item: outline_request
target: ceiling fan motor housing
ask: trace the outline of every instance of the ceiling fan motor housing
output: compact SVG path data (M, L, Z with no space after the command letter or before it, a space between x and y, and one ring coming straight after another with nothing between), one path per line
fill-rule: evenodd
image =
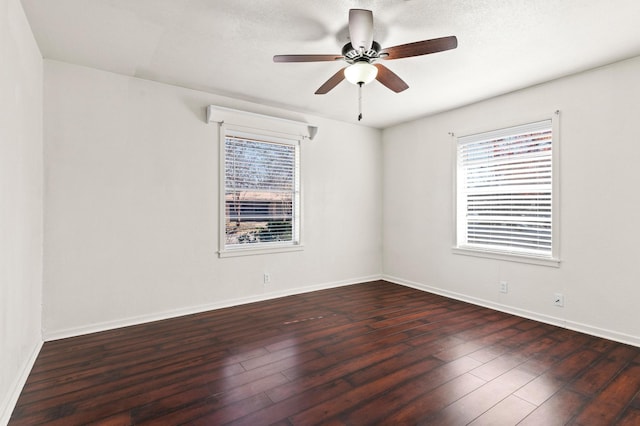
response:
M365 61L370 62L380 57L379 53L381 48L379 43L373 41L370 49L366 50L359 50L354 48L351 43L345 44L342 50L342 54L346 61L351 64L361 61Z

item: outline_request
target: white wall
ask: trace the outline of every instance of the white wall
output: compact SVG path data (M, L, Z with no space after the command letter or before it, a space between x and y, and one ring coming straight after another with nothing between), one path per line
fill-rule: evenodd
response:
M45 104L45 282L43 320L46 339L82 333L156 318L303 291L379 278L381 274L382 150L381 131L293 113L195 91L53 61L45 60L44 72ZM319 130L315 140L302 142L303 217L305 250L300 252L218 259L218 162L217 125L205 123L205 106L213 104L318 124ZM270 288L263 289L263 272L271 273Z
M384 196L384 233L383 270L387 279L611 338L640 346L640 316L638 312L640 281L638 273L640 229L637 225L640 207L640 194L637 162L640 157L639 117L640 105L640 57L572 76L452 111L387 129L383 132ZM452 253L454 225L453 199L454 153L449 132L461 135L534 121L557 110L561 111L560 126L561 224L561 266L556 268L470 257ZM565 295L565 308L553 306L552 297L556 291ZM500 279L509 282L509 292L503 295L497 291Z
M42 59L18 0L0 0L0 355L0 425L7 422L28 373L42 343L41 326L42 270Z

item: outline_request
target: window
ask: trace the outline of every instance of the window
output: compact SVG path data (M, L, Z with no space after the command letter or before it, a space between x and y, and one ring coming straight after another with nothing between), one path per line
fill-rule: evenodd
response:
M318 127L305 122L213 105L208 105L206 119L207 123L215 123L218 132L220 167L219 216L219 257L294 251L302 250L301 179L300 168L301 142L314 140L318 132Z
M299 141L277 137L248 133L225 128L224 133L224 149L222 153L224 160L223 192L224 196L224 240L220 252L242 251L246 254L259 250L270 249L279 250L298 246L300 242L300 204Z
M457 138L457 253L471 254L557 266L557 190L556 173L554 169L556 144L553 119L494 131Z

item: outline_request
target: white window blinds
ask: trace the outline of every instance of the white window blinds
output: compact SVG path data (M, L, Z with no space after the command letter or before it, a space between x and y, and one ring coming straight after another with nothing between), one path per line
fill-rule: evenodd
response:
M282 244L298 244L299 200L299 145L295 143L284 143L262 140L259 136L255 138L231 133L225 135L224 159L225 239L225 248Z
M458 138L458 159L458 247L463 247L533 256L552 257L552 201L553 197L552 148L553 140L551 119L521 126Z

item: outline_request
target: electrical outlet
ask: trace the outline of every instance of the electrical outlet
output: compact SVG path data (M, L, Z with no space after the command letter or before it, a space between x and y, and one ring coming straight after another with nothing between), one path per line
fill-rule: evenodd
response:
M505 281L500 281L499 285L499 291L502 293L507 293L508 291L508 283Z
M264 273L263 278L263 282L265 285L271 282L271 278L269 273Z
M554 302L553 302L555 306L563 307L564 305L564 298L563 294L559 293L555 293L554 296Z

